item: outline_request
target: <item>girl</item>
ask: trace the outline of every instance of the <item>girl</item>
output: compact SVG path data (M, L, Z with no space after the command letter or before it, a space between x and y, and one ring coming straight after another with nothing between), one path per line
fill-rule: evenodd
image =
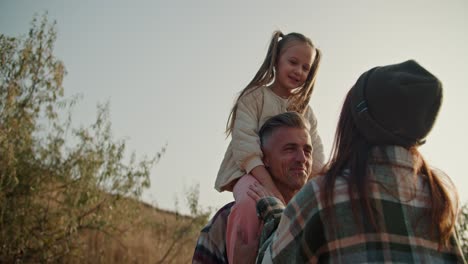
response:
M234 263L233 252L238 233L237 226L242 229L240 233L245 234L243 240L248 242L257 238L260 225L256 212L255 201L247 195L248 187L252 183L257 182L284 200L275 186L267 169L262 162L262 151L259 145L258 131L267 118L286 111L295 111L302 114L310 123L311 129L310 133L313 146L313 161L312 176L320 171L324 161L323 146L317 131L317 120L309 105L322 53L315 47L310 39L299 33L290 33L286 35L279 31L275 31L272 37L265 60L251 82L241 92L231 111L227 124L226 134L233 136L229 145L217 176L215 187L218 191L232 191L236 202L232 209L228 219L226 238L227 254L230 263Z

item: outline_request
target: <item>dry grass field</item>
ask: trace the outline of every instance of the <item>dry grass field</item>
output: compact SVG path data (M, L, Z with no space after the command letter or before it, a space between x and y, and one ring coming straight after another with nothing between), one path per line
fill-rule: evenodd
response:
M172 212L161 210L140 202L130 200L126 200L121 202L135 210L131 221L124 219L117 219L117 235L113 234L106 234L99 231L85 231L80 234L79 248L81 248L80 255L71 255L66 258L64 262L73 263L190 263L198 234L201 228L206 222L207 216L185 216Z

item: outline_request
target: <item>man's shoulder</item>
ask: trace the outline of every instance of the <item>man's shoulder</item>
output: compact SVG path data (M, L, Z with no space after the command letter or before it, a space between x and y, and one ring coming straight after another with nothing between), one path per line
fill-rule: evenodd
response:
M234 201L225 205L217 211L208 223L202 230L201 232L210 232L213 227L222 228L220 227L226 226L228 216L229 216L231 209L235 203Z
M192 263L228 263L227 259L225 238L227 222L231 209L235 202L230 202L218 210L207 224L201 231L197 242L192 260Z

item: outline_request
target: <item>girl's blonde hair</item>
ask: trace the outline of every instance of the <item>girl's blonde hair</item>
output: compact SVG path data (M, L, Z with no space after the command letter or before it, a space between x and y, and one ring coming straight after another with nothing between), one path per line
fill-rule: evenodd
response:
M302 87L296 89L290 99L290 103L287 110L302 113L305 111L311 97L315 82L317 73L321 59L321 51L314 46L311 40L302 34L293 32L285 35L280 31L275 31L272 36L266 56L260 68L253 79L250 82L240 93L230 113L226 127L226 133L228 137L231 134L234 127L236 117L236 113L240 98L245 95L255 90L260 87L270 84L275 77L274 70L278 57L287 44L293 41L298 41L310 45L315 52L315 56L308 75Z

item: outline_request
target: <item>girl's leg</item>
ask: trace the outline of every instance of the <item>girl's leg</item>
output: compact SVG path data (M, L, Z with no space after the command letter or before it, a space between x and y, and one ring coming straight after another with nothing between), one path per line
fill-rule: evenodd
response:
M234 263L234 257L243 257L241 256L234 256L234 252L235 242L238 238L238 229L240 228L244 236L244 241L249 242L259 237L260 226L260 222L257 216L256 209L256 202L246 193L249 189L249 185L258 182L253 176L246 174L240 178L233 188L233 192L235 200L235 204L232 208L228 218L226 232L226 249L229 263Z

